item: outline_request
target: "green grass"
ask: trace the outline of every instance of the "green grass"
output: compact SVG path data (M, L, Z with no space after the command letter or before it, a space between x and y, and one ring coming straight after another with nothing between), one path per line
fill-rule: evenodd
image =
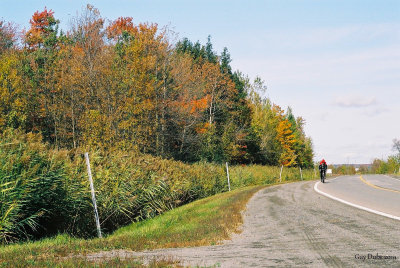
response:
M240 165L229 167L231 180L231 185L233 189L239 188L244 186L255 185L267 185L290 182L297 181L301 181L300 169L293 167L289 168L285 166L282 171L282 176L281 181L279 177L281 168L281 167L272 166L252 165L244 166ZM307 170L302 170L303 180L307 180L318 179L318 172L315 173L313 169L305 169Z
M230 167L232 193L228 189L224 165L205 163L190 164L122 151L110 152L95 152L91 154L92 168L100 217L106 235L104 239L81 239L96 233L93 217L85 164L81 156L82 151L54 151L42 144L40 135L12 131L2 134L0 141L0 241L4 244L15 241L20 243L0 247L0 266L24 267L29 266L81 266L86 260L81 258L73 259L63 257L111 249L123 249L138 250L171 247L210 245L228 238L230 233L236 231L241 222L241 212L250 196L258 189L255 185L269 185L300 180L300 170L296 168L283 168L282 181L279 180L280 168L256 165ZM45 235L55 237L27 243L21 243L26 239L40 238ZM313 170L303 171L303 179L313 179ZM115 266L124 266L124 261L115 259ZM37 227L41 228L37 231L33 231Z
M225 239L229 238L231 233L238 232L238 228L242 222L241 213L250 197L264 186L252 186L220 194L193 202L165 213L152 219L132 224L122 228L102 239L93 239L87 240L73 238L67 235L59 235L55 237L38 241L0 247L0 266L9 267L23 267L30 266L53 267L95 266L97 267L118 266L142 267L138 260L123 260L117 259L105 260L101 263L92 263L83 258L86 253L116 249L140 250L173 247L179 247L209 245L216 244ZM166 260L154 262L151 266L158 267L177 265L172 261Z

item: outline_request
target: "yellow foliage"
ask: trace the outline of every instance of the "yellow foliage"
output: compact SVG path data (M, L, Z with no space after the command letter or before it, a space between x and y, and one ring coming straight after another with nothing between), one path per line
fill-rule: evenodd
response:
M287 166L292 166L296 164L296 156L295 151L293 145L295 144L296 140L292 130L291 129L291 124L288 119L284 117L282 109L278 106L274 104L273 109L276 115L279 120L277 127L277 137L282 147L282 152L280 157L280 161L282 165Z
M26 119L26 106L27 100L24 94L22 86L22 80L20 75L18 71L19 63L19 59L17 54L13 53L4 53L0 59L0 129L4 127L5 125L10 124L14 126L18 126L24 123Z

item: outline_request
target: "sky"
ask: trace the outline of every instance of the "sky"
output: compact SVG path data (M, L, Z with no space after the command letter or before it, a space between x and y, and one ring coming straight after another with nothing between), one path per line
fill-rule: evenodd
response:
M392 149L392 140L400 137L400 107L398 103L400 99L400 1L338 0L334 1L304 0L281 1L235 0L180 1L170 0L149 1L137 0L92 1L66 0L62 1L20 0L0 0L0 19L14 22L22 28L28 28L30 18L35 11L46 8L54 10L54 16L61 21L61 28L65 30L69 28L69 21L89 3L95 6L106 19L113 20L121 16L131 16L135 22L154 22L162 26L167 26L176 33L178 39L185 37L205 44L209 35L216 51L220 54L225 46L231 54L233 70L239 70L253 79L257 76L261 77L267 86L266 96L283 108L292 107L294 115L303 117L306 121L305 132L313 141L316 161L324 158L330 164L369 163L375 158L383 159L395 153Z

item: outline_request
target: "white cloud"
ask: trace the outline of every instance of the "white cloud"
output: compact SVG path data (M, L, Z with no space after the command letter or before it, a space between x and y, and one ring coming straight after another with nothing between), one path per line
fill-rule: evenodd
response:
M371 97L359 96L351 95L349 96L342 96L338 97L335 99L334 104L341 107L350 108L355 108L366 107L371 106L377 104L376 98L375 97Z
M392 112L390 111L392 110L385 107L374 107L374 108L366 110L363 114L369 117L372 117L384 115L384 114Z
M383 158L393 153L388 143L400 132L400 124L395 123L400 112L398 101L400 97L400 24L395 24L367 25L320 29L283 30L279 32L267 31L243 41L247 44L245 57L238 57L239 53L232 52L235 57L232 65L253 77L258 74L265 80L268 86L268 94L272 100L283 107L291 106L296 114L304 117L307 121L305 128L307 134L312 137L316 155L315 159L324 158L331 163L368 163L376 157Z
M317 28L294 32L290 37L291 41L296 40L296 43L291 42L292 45L307 47L314 46L328 45L328 46L339 43L343 41L349 42L350 41L368 44L367 43L374 41L384 38L389 38L393 40L399 40L400 34L400 25L397 23L379 23L377 24L360 24L348 25L340 27L331 27Z
M400 45L393 45L376 48L367 48L356 51L338 51L313 55L306 55L302 53L286 55L279 54L263 55L253 58L245 57L234 60L234 67L241 69L246 69L247 73L254 77L258 74L265 80L272 90L273 86L282 87L282 86L296 88L300 86L305 86L309 88L318 87L321 89L333 88L338 90L342 89L349 90L349 87L360 90L360 83L365 89L365 86L372 88L382 87L383 84L391 83L400 79Z

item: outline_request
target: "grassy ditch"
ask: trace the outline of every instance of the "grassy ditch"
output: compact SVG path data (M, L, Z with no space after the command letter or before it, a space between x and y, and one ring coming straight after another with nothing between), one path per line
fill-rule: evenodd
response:
M0 135L0 245L55 236L60 233L66 233L75 237L90 238L96 236L96 229L92 216L92 205L85 163L83 156L84 148L69 150L53 150L43 143L40 135L9 129ZM107 234L131 223L146 220L193 201L220 193L228 190L225 169L225 165L206 163L187 164L182 162L140 154L130 151L115 150L113 151L90 151L91 164L102 231ZM231 188L236 189L251 185L267 185L279 182L280 168L255 165L230 167L231 181ZM300 180L299 168L284 168L282 174L282 182ZM312 171L303 171L304 180L312 178Z
M196 201L169 211L157 217L123 227L102 239L89 239L89 240L73 238L67 235L59 235L54 238L31 242L0 247L0 267L18 267L33 266L50 267L61 266L65 267L88 266L104 267L111 266L127 266L139 267L143 265L137 260L108 259L100 263L92 263L85 259L84 255L90 252L103 251L117 249L139 250L172 247L180 247L210 245L215 244L222 240L229 238L231 233L238 232L242 221L241 212L252 195L264 186L251 186L223 193ZM179 265L172 260L152 262L149 266L158 267L172 266ZM83 256L70 258L67 256L79 256Z
M92 215L92 206L85 162L82 156L86 150L82 148L71 150L53 150L43 143L40 135L10 129L0 134L0 246L0 264L6 266L48 266L61 265L82 266L85 259L59 259L72 254L84 254L89 252L116 249L141 250L168 247L210 245L227 238L229 233L235 231L241 220L239 211L243 208L248 199L258 188L247 186L268 185L300 180L300 170L296 168L284 168L282 172L282 181L279 180L280 168L255 165L245 166L230 166L230 175L232 192L228 192L225 165L206 163L191 164L135 153L131 151L90 151L92 170L102 230L106 235L105 239L92 239L97 232ZM303 179L312 179L314 175L312 170L304 170ZM123 265L124 261L116 259L111 265ZM22 242L40 240L37 242Z

